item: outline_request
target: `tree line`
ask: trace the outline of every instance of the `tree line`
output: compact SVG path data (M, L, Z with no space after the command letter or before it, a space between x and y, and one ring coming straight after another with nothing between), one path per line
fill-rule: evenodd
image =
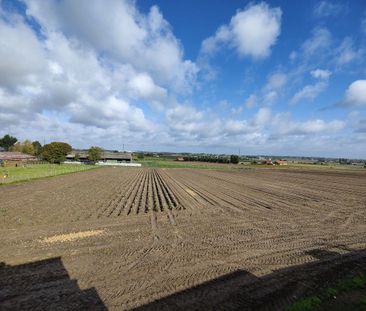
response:
M196 162L194 161L202 162L221 163L227 163L238 164L239 162L239 156L237 155L231 155L230 157L226 156L203 155L202 155L198 155L200 156L185 156L183 157L184 161L191 161Z

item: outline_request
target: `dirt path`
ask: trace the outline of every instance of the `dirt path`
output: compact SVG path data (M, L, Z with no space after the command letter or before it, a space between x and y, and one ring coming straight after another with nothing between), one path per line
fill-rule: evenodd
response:
M274 309L280 309L313 286L307 277L312 276L312 281L330 277L330 271L347 271L364 264L366 244L366 172L266 170L224 171L177 169L104 168L102 169L0 188L0 260L3 264L0 268L0 302L5 310L34 309L36 302L40 306L58 306L62 300L62 309L73 309L97 304L102 309L119 310L141 307L149 309L202 309L206 306L220 306L224 309L266 308L266 302L275 300Z

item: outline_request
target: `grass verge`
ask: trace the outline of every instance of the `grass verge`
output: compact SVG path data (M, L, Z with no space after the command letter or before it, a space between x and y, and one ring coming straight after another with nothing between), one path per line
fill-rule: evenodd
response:
M353 293L357 292L361 290L366 290L366 274L361 274L361 275L341 280L333 287L328 288L321 290L319 294L309 297L303 299L293 304L286 308L286 311L301 311L324 310L333 310L335 307L332 305L336 303L340 309L338 310L345 310L342 306L343 304L347 305L347 310L366 310L366 296L360 296L359 299L352 299L352 301L337 301L337 297L340 300L346 300Z
M98 166L86 165L62 164L35 164L33 165L27 165L23 167L0 167L0 185L3 185L26 181L43 178L83 171L99 168ZM5 179L4 176L8 176Z

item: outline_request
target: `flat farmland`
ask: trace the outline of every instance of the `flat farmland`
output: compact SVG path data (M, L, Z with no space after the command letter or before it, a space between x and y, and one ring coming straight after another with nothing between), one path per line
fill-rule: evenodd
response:
M279 310L332 279L358 272L366 267L366 171L360 170L243 169L230 170L129 168L110 167L21 184L0 187L0 305L2 310L54 309L59 310L89 309L110 310L138 309L143 310L221 310L239 310L248 309Z

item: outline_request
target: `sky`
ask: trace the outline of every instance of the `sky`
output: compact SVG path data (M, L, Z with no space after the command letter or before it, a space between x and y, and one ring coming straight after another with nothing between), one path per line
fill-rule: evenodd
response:
M66 141L76 148L87 148L94 145L109 149L183 152L231 153L277 155L366 158L366 0L338 1L222 1L214 0L188 1L56 0L0 0L0 136L11 134L21 140L30 139L42 142Z

